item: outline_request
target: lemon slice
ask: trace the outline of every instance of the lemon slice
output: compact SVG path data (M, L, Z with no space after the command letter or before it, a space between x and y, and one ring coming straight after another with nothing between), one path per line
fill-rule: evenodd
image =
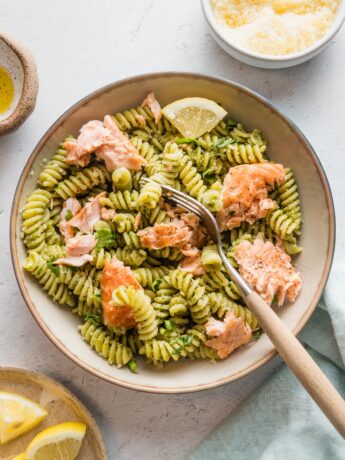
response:
M25 452L25 460L74 460L78 455L86 430L86 426L84 423L74 422L66 422L48 428L37 435L30 443Z
M164 115L177 129L185 138L197 138L210 131L222 120L227 113L223 108L213 101L205 98L197 97L191 97L178 100L173 102L162 109Z
M48 413L42 406L35 402L18 394L0 391L0 445L1 445L23 434L37 426L44 418Z
M11 460L25 460L25 453L22 453L20 454Z

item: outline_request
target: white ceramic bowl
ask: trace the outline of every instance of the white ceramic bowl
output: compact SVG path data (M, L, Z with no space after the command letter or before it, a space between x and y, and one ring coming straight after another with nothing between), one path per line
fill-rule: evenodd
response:
M305 50L287 55L268 55L254 52L249 49L242 47L232 42L224 31L224 29L218 22L215 16L209 0L201 0L202 9L208 25L213 36L219 45L229 54L240 61L252 66L271 69L279 69L294 66L302 63L314 57L327 47L342 25L345 19L345 0L341 0L338 9L335 19L324 36L312 46L305 49Z
M271 359L276 352L265 334L256 342L234 352L228 359L214 364L204 361L183 361L168 364L161 370L140 362L140 372L136 374L111 366L94 352L81 339L77 329L78 320L69 311L53 303L33 278L21 268L27 254L20 236L21 217L19 211L24 205L28 193L36 187L37 174L43 159L52 157L57 147L67 134L77 134L81 125L92 119L102 119L105 114L111 114L138 105L149 91L154 91L159 101L164 105L177 99L190 96L200 96L220 101L234 119L242 121L249 129L256 127L262 129L268 136L271 158L293 168L299 187L304 218L303 233L301 240L304 250L296 259L297 267L302 274L304 285L300 295L295 303L279 310L279 314L286 324L295 334L299 332L311 315L319 299L327 279L331 264L334 247L334 212L331 194L325 175L314 151L296 126L283 115L265 99L253 92L237 84L217 78L195 74L169 72L145 75L127 79L100 89L77 103L57 120L41 139L27 162L18 184L14 199L11 216L11 249L14 267L19 285L25 300L33 316L46 334L58 348L79 365L107 381L138 390L165 393L174 393L203 390L233 381L250 373Z

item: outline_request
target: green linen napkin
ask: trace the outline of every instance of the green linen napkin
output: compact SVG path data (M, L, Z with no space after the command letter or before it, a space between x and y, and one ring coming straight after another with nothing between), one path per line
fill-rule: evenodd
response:
M253 394L200 444L189 457L190 460L259 460L345 460L345 442L287 367L285 364ZM313 316L299 337L309 352L345 399L345 301L344 296L345 264L339 264L332 271L323 296Z

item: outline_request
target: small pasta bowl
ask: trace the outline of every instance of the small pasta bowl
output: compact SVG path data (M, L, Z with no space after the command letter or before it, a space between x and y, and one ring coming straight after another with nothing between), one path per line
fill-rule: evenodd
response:
M273 345L264 334L256 341L235 351L229 358L213 364L208 361L188 360L169 363L163 368L155 368L140 360L137 374L110 365L90 348L88 344L82 341L77 328L80 320L72 315L69 308L56 305L37 282L22 269L26 253L21 237L21 210L25 203L27 195L36 188L37 175L43 160L52 158L61 141L70 133L77 134L80 127L86 122L93 119L103 119L105 114L113 114L138 105L149 91L154 91L162 105L184 97L199 96L221 102L232 118L240 121L250 129L259 128L268 136L270 158L292 168L298 183L304 220L302 236L300 243L305 249L294 260L302 276L303 288L295 303L280 309L278 313L295 335L302 329L311 315L321 295L329 273L333 256L335 233L335 218L331 192L323 169L314 151L304 136L295 125L267 100L247 88L226 80L200 74L168 72L144 75L126 79L104 87L87 96L64 113L46 132L33 151L22 173L15 193L11 215L11 253L17 280L26 303L33 316L44 332L60 350L77 364L102 379L132 389L157 393L171 393L192 392L212 388L244 377L269 361L276 354Z
M237 44L230 40L226 33L225 26L218 23L213 11L210 0L201 0L201 4L204 15L212 35L219 45L229 54L233 57L246 64L257 67L271 69L276 69L285 68L297 65L307 61L311 59L323 51L331 42L340 29L345 19L345 0L340 0L336 15L328 30L322 38L309 47L301 51L285 55L271 55L263 54L252 51Z

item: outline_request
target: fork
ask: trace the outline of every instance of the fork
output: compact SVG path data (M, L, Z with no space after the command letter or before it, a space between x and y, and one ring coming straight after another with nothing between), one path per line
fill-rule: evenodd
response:
M341 435L345 438L345 402L326 376L307 352L298 340L273 310L248 284L231 264L223 252L219 229L216 220L209 210L195 199L169 186L160 184L166 200L196 215L202 222L212 240L216 245L225 268L229 276L236 286L247 306L252 310L263 329L283 359L298 379ZM147 182L154 182L149 179L143 179Z

